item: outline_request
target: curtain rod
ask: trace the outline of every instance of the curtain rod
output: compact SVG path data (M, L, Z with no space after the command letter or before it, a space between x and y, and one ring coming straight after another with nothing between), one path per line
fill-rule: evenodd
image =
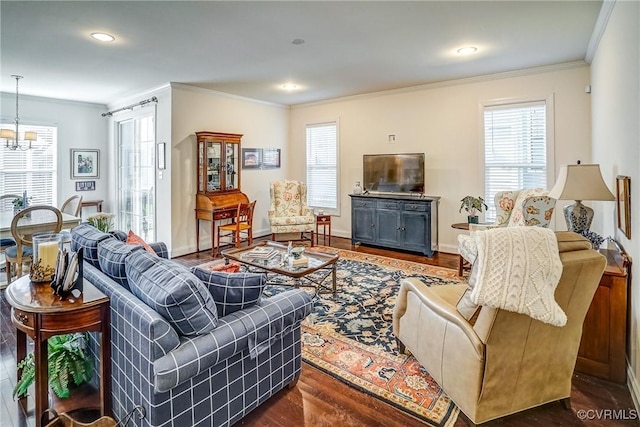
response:
M110 117L115 113L126 110L133 110L133 108L139 106L143 106L149 103L154 102L158 102L158 98L154 96L154 97L123 107L115 110L104 113L101 113L102 117Z

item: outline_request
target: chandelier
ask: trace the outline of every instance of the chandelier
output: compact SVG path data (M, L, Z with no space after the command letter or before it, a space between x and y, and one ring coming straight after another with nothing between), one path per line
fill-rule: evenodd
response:
M15 129L0 129L0 138L5 139L6 141L6 148L12 150L26 150L31 149L32 141L37 141L37 133L32 131L26 131L24 134L23 142L28 142L28 146L24 145L21 145L20 141L19 126L19 116L18 91L19 79L23 78L23 76L15 75L10 76L16 79L16 114L14 119Z

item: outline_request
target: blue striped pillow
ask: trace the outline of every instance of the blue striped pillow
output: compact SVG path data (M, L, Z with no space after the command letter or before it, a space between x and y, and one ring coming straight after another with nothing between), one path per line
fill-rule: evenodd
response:
M125 260L125 271L132 293L170 322L179 334L185 336L192 336L205 334L216 328L218 321L216 305L211 295L201 281L184 267L174 262L150 254L143 249L132 253Z
M236 311L255 305L261 298L266 282L266 274L262 273L230 273L205 270L194 266L190 271L206 285L216 304L218 316L221 318Z
M71 230L71 250L77 252L79 248L83 247L83 258L97 268L100 268L98 256L98 244L106 239L113 238L110 234L101 231L87 223L82 223Z
M134 245L128 245L116 239L110 239L106 239L98 244L98 257L100 269L109 277L128 290L130 289L126 275L125 266L125 259L132 253L139 250L143 250L142 246Z

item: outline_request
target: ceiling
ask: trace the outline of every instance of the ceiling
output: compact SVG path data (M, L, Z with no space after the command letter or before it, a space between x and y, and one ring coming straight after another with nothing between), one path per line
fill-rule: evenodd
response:
M19 85L21 94L107 104L170 82L181 83L285 105L293 105L346 96L521 69L584 60L602 1L367 1L339 2L291 1L279 2L155 1L1 1L0 6L1 31L0 78L2 92L16 93L12 74L24 75ZM106 32L116 37L113 43L100 43L89 37L92 32ZM463 57L455 51L463 46L475 46L479 51ZM286 83L294 83L298 88L289 92L281 87ZM304 39L304 44L292 44L293 39Z

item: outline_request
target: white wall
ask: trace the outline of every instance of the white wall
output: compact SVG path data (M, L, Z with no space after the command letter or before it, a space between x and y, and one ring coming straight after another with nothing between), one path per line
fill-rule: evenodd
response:
M270 233L267 212L269 205L269 182L288 177L285 166L292 162L287 145L289 108L177 84L172 84L171 143L171 158L170 167L171 185L171 252L173 256L194 252L196 248L195 231L196 162L197 156L195 131L210 131L243 134L241 148L280 148L282 154L281 163L283 168L266 170L242 170L241 181L241 191L247 195L250 200L257 200L254 221L254 237ZM210 223L201 220L200 233L200 249L210 248Z
M589 67L583 65L544 71L540 70L504 75L424 86L410 90L391 91L295 107L291 109L290 146L290 158L291 178L305 180L305 124L339 118L340 168L341 184L340 193L341 215L333 220L331 232L344 237L350 237L351 220L349 195L355 182L362 180L362 154L426 152L426 195L442 197L440 205L439 237L440 251L456 253L456 237L459 231L451 228L451 224L465 221L465 215L458 212L460 201L465 195L483 195L482 148L482 103L495 100L520 100L532 97L545 99L552 96L555 101L555 148L556 170L560 164L574 163L578 159L588 162L591 156L590 142L590 99L583 89L590 81ZM396 134L396 144L388 144L388 134ZM555 221L558 228L565 227L563 218Z
M22 124L57 126L58 134L58 153L57 164L58 172L57 195L57 206L73 195L78 194L86 200L107 199L108 193L107 181L108 176L107 167L109 160L107 145L107 121L100 116L107 108L103 105L20 95L20 118ZM71 160L70 152L71 148L91 148L100 150L100 176L96 179L80 179L82 180L96 180L96 190L75 192L75 180L71 179ZM13 122L15 114L15 94L0 93L2 122ZM102 208L108 210L108 205Z
M640 273L640 157L640 2L617 1L609 20L592 62L592 86L593 156L600 165L606 183L614 190L616 175L631 176L631 239L627 239L617 228L617 222L615 210L608 207L596 207L595 218L605 235L614 235L616 240L623 246L633 260L632 271L630 324L630 346L628 350L629 370L629 384L636 401L636 405L640 408L640 289L637 279Z

